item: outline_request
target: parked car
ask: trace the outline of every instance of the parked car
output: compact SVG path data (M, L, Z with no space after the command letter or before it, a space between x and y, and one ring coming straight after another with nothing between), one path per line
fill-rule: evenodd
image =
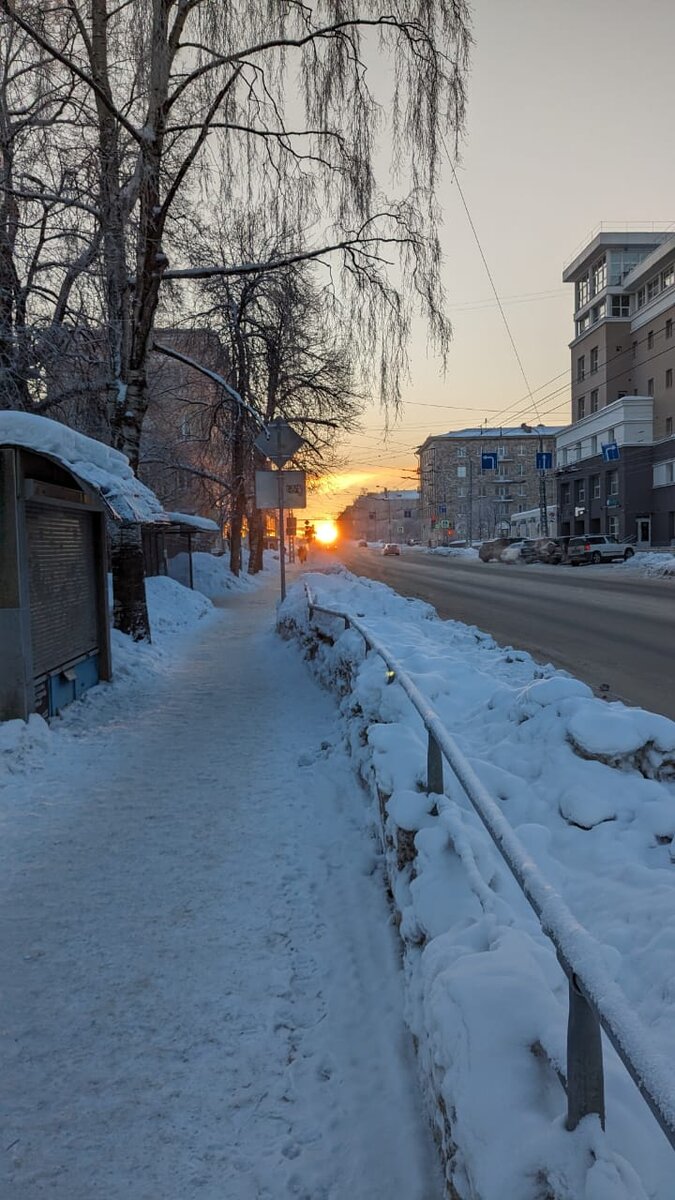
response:
M566 547L564 543L564 539L558 539L545 537L539 539L535 542L536 560L543 563L552 564L560 564L565 557Z
M366 547L368 546L368 542L364 539L360 539L357 543L358 548L359 547Z
M400 556L400 546L397 544L389 543L384 545L382 552L383 555L391 555Z
M502 562L509 563L520 562L533 562L537 561L537 555L535 543L532 539L520 539L513 542L503 549L499 557Z
M597 564L605 561L626 560L634 555L636 549L628 543L620 542L615 538L603 535L571 536L568 545L567 557L571 565L576 566L582 563L592 563Z
M483 562L498 561L502 552L509 546L520 539L506 537L502 537L482 542L480 546L479 551L479 557Z

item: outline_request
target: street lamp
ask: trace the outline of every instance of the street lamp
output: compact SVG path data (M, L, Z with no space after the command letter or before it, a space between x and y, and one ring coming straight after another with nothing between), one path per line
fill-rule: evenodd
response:
M526 433L537 433L539 441L539 450L540 460L542 464L540 471L539 496L540 514L540 528L542 536L548 536L549 532L547 499L546 488L546 473L543 465L544 461L543 456L543 436L542 429L545 427L540 424L536 427L532 427L526 423L521 423L521 429Z

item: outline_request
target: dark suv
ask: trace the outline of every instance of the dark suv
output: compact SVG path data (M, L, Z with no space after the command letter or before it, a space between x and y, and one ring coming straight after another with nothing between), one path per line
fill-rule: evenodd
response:
M511 537L502 537L483 542L479 549L479 557L483 562L499 561L502 551L514 543L523 539Z

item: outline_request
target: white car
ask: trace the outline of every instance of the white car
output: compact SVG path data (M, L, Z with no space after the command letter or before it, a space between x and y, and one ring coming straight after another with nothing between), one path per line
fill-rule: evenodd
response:
M635 554L635 548L629 544L620 542L615 538L611 536L593 534L586 536L576 536L570 537L567 550L567 557L570 564L575 566L581 563L591 563L595 564L617 560L627 560Z

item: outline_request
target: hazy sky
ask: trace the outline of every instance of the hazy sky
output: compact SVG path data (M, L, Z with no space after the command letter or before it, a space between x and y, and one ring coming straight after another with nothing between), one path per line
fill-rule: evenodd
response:
M670 0L484 0L474 0L474 45L466 132L459 178L539 409L533 409L449 168L445 171L443 192L445 277L454 335L446 378L426 352L424 328L419 327L411 354L412 378L405 391L404 415L383 441L384 419L375 405L365 413L363 432L345 445L346 477L328 481L331 491L311 504L312 515L334 515L362 491L385 486L415 486L413 449L429 434L481 423L518 424L523 420L565 424L569 415L569 342L572 331L572 286L561 284L561 269L600 220L621 229L627 222L675 226L675 156L673 146L675 99L675 4Z

